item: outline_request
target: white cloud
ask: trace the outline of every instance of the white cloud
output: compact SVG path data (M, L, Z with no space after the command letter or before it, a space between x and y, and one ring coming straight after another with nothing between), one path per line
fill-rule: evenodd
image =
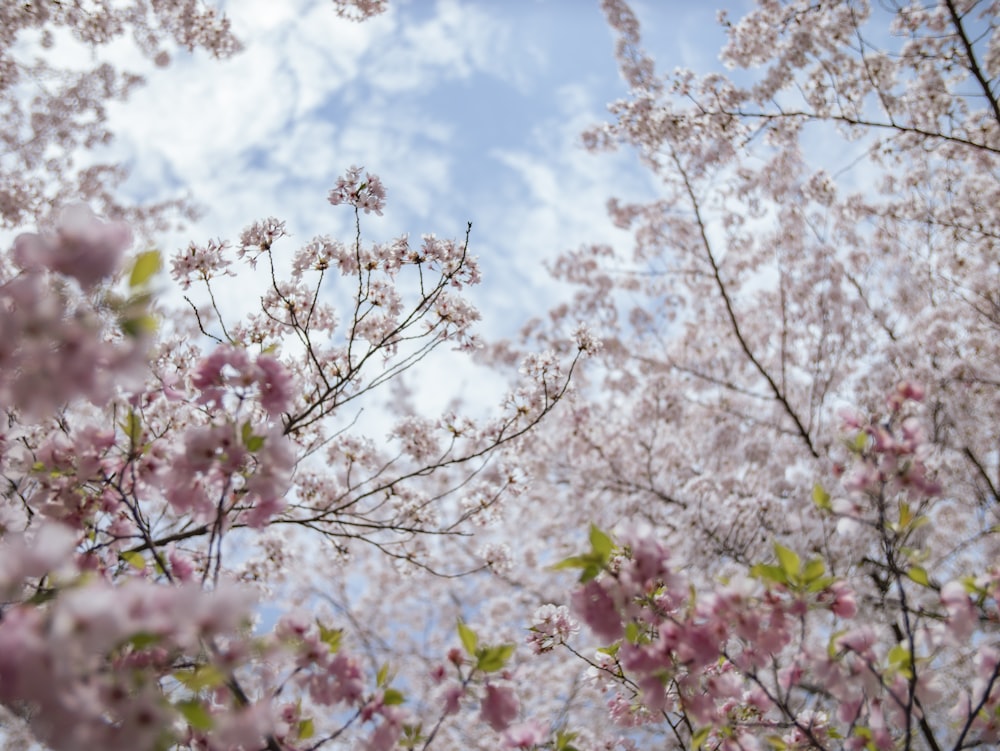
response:
M278 246L285 258L315 234L354 235L350 211L327 204L326 194L344 168L356 163L380 174L390 193L385 217L364 216L365 240L381 239L404 232L462 237L466 220L473 220L472 249L484 265L484 285L470 293L485 316L480 329L489 339L513 334L527 318L544 314L570 291L550 278L543 265L561 251L600 241L628 248L632 239L608 221L604 205L609 196L649 197L654 190L630 154L587 155L578 144L581 130L606 116L605 102L625 94L613 61L613 45L596 0L473 2L456 0L393 2L387 14L360 25L337 18L326 0L230 0L227 10L247 50L229 61L209 61L204 54L179 54L169 69L153 69L126 43L110 51L121 64L148 74L148 84L125 105L112 107L112 128L120 137L110 157L133 165L131 189L147 201L174 195L182 185L208 210L204 218L185 232L162 238L167 251L216 236L235 240L245 224L272 214L287 221L293 237ZM663 69L715 55L718 45L699 46L700 33L711 26L711 12L701 11L702 22L686 21L693 4L656 2L639 9ZM497 377L446 351L424 364L437 376L416 381L419 402L431 413L474 385L490 406L504 390ZM226 288L220 304L232 314L249 312L268 276L262 271Z
M487 12L484 6L460 3L456 0L440 0L435 4L434 15L426 20L403 24L391 44L373 51L367 72L372 86L388 94L429 90L444 80L467 79L476 74L484 73L512 82L521 78L515 58L511 58L512 31L509 20L501 14Z
M337 18L328 3L309 0L235 0L227 5L235 30L247 46L245 52L224 63L181 54L168 70L150 69L148 86L124 106L113 108L113 129L121 135L114 156L134 165L132 189L147 198L173 195L182 184L208 209L205 218L184 234L165 239L168 249L218 236L234 239L246 223L272 214L286 220L294 236L288 251L318 232L347 237L352 231L351 213L328 206L325 194L345 167L356 163L380 174L390 191L385 218L365 217L366 240L404 233L462 236L466 220L474 221L472 248L483 257L487 278L477 295L489 334L510 334L523 319L542 314L567 291L550 280L542 264L559 252L590 242L630 243L630 238L607 221L604 204L611 194L649 195L649 183L629 155L588 155L579 146L579 131L606 116L605 102L624 94L613 60L611 39L595 2L464 2L449 0L391 3L389 13L360 25ZM679 8L670 12L651 6L650 28L692 34ZM244 310L249 298L244 295L224 303ZM134 51L120 54L134 64Z

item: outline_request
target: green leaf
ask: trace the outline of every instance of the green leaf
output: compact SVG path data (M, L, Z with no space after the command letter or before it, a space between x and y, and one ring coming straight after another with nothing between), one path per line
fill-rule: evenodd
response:
M58 594L59 590L55 588L39 588L27 602L31 605L41 605L55 598Z
M340 649L343 633L342 629L331 629L326 627L318 620L316 621L320 634L320 640L327 645L331 654L337 653Z
M835 577L826 576L822 576L808 583L806 590L810 593L814 593L822 591L826 589L837 580Z
M832 510L831 497L819 483L815 483L812 493L812 499L815 505L821 510L828 511Z
M382 687L386 685L387 680L389 671L389 667L388 663L384 663L379 669L377 673L377 678L376 683L378 687Z
M840 637L849 632L848 629L843 629L835 632L829 637L827 651L828 655L832 660L836 656L839 650L837 643Z
M298 724L297 730L298 738L301 740L306 740L314 736L315 730L314 721L310 718L302 719Z
M760 580L772 582L780 584L789 584L788 577L784 570L778 566L770 564L756 564L750 568L750 575Z
M398 689L388 688L383 693L383 704L389 706L402 704L405 700L405 696Z
M711 731L711 726L707 726L702 728L692 735L691 741L690 745L692 749L699 749L707 739Z
M825 564L823 560L817 557L810 560L806 565L803 575L803 579L806 584L809 584L823 576L825 572Z
M571 556L555 564L550 568L553 570L561 570L573 568L582 568L589 565L589 557L585 556Z
M920 566L913 566L908 570L907 575L911 580L923 586L930 586L929 576L926 570Z
M422 724L419 723L414 725L408 724L403 724L403 737L400 743L405 747L411 749L418 745L423 743L426 739L422 732Z
M504 644L500 645L484 647L477 652L477 658L476 669L486 672L495 672L504 668L515 650L515 644Z
M898 525L901 530L907 528L914 518L912 511L909 505L904 502L899 502L899 514Z
M159 322L157 318L150 314L143 314L125 319L121 323L122 330L129 336L133 338L154 333L158 330Z
M589 535L590 542L594 553L605 563L610 558L614 548L614 544L611 538L594 524L591 524Z
M631 644L635 645L639 643L640 633L638 625L634 622L630 621L626 626L625 633L626 640Z
M130 441L132 447L139 445L142 435L142 426L141 419L134 410L130 409L125 418L119 425Z
M198 692L205 689L218 687L225 682L225 676L219 668L210 664L206 664L189 671L174 671L173 677L191 691Z
M181 714L190 727L200 731L206 731L212 729L214 722L211 715L200 701L193 699L178 702L175 706Z
M907 677L911 677L912 656L908 647L902 644L897 644L889 650L887 657L888 664Z
M775 542L774 549L781 568L790 579L799 575L801 571L801 559L795 552Z
M578 733L561 730L556 733L555 746L556 751L569 751L569 749L573 748L570 744L578 735Z
M145 559L141 553L137 551L126 551L119 554L119 557L128 564L134 568L141 571L145 568L146 564Z
M788 747L786 742L779 736L775 735L771 735L765 739L769 746L777 751L785 751Z
M161 257L159 251L153 250L138 254L133 265L129 280L129 287L134 289L144 284L161 269Z
M603 565L593 564L583 569L579 578L579 583L586 583L596 578L603 570Z
M474 631L466 625L460 618L457 624L458 633L462 644L466 652L471 656L475 656L478 643L478 638Z
M867 740L865 748L872 751L876 748L872 740L872 733L869 728L862 726L856 726L854 729L854 735Z
M552 570L559 570L575 568L581 569L581 574L579 578L579 583L585 583L597 577L603 570L607 560L599 554L594 552L588 554L573 556L567 558L551 567Z
M125 642L125 646L131 646L135 649L140 650L162 641L162 636L148 632L140 632L133 635Z
M241 438L244 445L251 453L258 451L265 444L265 436L259 435L255 435L249 420L241 425Z

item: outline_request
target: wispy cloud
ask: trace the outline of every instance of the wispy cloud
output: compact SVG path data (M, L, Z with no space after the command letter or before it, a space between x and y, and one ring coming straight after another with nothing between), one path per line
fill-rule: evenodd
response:
M573 0L518 0L507 3L446 1L395 3L387 14L361 25L339 20L326 3L307 0L238 0L226 8L247 51L221 64L181 54L170 68L149 70L149 83L128 103L113 110L113 128L121 135L113 155L133 166L131 189L147 198L174 194L183 185L208 211L197 225L165 241L167 249L215 236L235 238L246 223L271 214L286 220L298 243L317 233L351 235L351 215L326 205L325 194L343 168L356 163L380 174L390 191L385 218L366 217L365 228L371 240L406 232L461 236L467 220L474 221L473 248L483 256L487 282L477 293L489 334L508 334L529 316L543 314L550 303L567 293L548 278L543 263L559 252L589 242L630 242L606 219L604 205L609 195L648 196L654 191L628 154L588 155L579 146L579 132L606 116L605 102L625 94L612 57L612 40L597 5ZM707 10L691 21L689 4L655 4L639 9L653 31L694 36L698 23L717 36ZM666 69L671 55L688 56L673 37L660 40L658 59Z

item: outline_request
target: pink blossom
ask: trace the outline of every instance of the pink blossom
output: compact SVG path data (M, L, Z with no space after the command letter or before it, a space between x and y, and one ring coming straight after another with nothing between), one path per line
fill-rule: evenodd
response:
M701 666L715 662L719 658L721 642L726 632L726 624L719 622L709 622L702 623L689 623L678 638L677 653L678 659L683 662Z
M351 705L355 704L363 697L364 685L363 676L360 665L355 658L341 651L337 653L331 661L328 669L331 677L336 680L332 698L335 703L341 701Z
M208 282L218 277L235 275L230 269L231 261L226 254L229 249L229 244L218 240L209 240L203 247L191 242L185 250L177 252L173 257L171 264L171 275L180 285L183 290L189 289L193 281L199 281Z
M507 728L517 716L520 708L520 704L512 685L508 683L500 683L490 682L485 685L480 710L480 715L494 730L501 731Z
M510 726L504 731L502 741L504 748L519 749L530 749L542 743L547 735L543 726L536 721L528 721Z
M853 590L844 581L837 581L830 585L829 590L834 597L830 607L832 612L836 615L841 618L849 619L854 617L857 611L857 604Z
M455 714L459 711L461 700L465 694L465 690L462 685L456 682L452 682L445 686L442 695L444 707L443 710L446 715L451 715Z
M630 580L637 586L640 591L650 585L664 583L671 578L668 565L669 554L648 526L634 528L624 535L622 541L630 550L630 558L624 568Z
M647 674L639 678L638 683L641 693L643 706L649 711L654 712L668 711L670 709L664 678L657 674Z
M963 583L956 581L947 582L941 589L940 599L948 614L947 629L952 638L961 642L967 640L974 630L979 619Z
M870 656L872 647L875 645L877 639L875 629L870 625L864 625L853 629L844 634L837 637L836 642L839 648L850 650L864 656Z
M178 581L183 582L192 581L194 574L194 566L192 561L186 556L180 553L176 549L172 548L168 550L167 558L170 564L170 569L171 573Z
M382 13L386 10L388 4L387 0L334 0L334 9L338 16L354 21L362 21Z
M401 708L394 706L383 706L380 711L382 720L370 738L366 746L367 751L391 751L396 745L402 734L403 724L406 718L406 714Z
M532 647L536 654L550 651L557 645L563 643L573 635L579 632L579 624L570 614L568 608L551 604L547 604L537 608L533 616L530 633L526 640Z
M353 166L342 177L338 178L336 186L330 191L328 199L331 204L336 205L346 203L362 210L366 213L374 212L381 216L385 203L385 190L378 176L368 173L363 180L361 176L362 168Z
M58 523L45 523L25 534L7 533L0 540L0 591L12 593L25 583L25 578L36 578L58 569L70 562L72 554L78 542L78 535L68 527Z
M275 416L288 411L292 406L294 384L291 374L282 364L272 357L265 355L260 355L255 362L260 374L258 380L260 392L260 402L270 415Z
M895 392L887 398L887 402L894 411L898 411L906 401L921 402L925 396L925 390L921 385L908 381L902 381L897 386Z
M242 384L248 385L254 378L248 373L250 364L247 352L243 348L219 344L208 357L201 360L195 368L192 384L203 392L199 402L206 404L221 404L224 390Z
M213 743L217 748L252 749L264 747L264 738L271 732L274 725L273 709L267 701L256 703L237 712L221 714L216 720L216 725L213 729Z
M98 219L88 207L79 204L65 210L59 215L54 235L21 235L14 241L14 259L23 269L30 270L45 267L76 279L84 290L90 290L99 283L110 278L120 266L124 251L132 244L132 234L127 225L117 222L104 222Z
M602 584L596 580L591 580L574 592L571 598L572 606L575 611L602 642L609 643L616 641L623 635L624 631L621 618L614 600Z

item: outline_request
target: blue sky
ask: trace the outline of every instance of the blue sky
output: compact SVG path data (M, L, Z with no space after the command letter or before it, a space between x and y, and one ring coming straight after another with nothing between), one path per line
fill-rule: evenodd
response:
M161 238L166 252L214 237L236 239L244 225L271 215L286 220L293 238L284 245L288 254L317 233L351 238L351 213L326 203L326 194L344 168L356 163L380 175L389 191L385 217L364 219L365 239L381 240L403 233L459 237L473 221L472 249L482 263L485 283L473 295L483 314L482 333L489 338L513 334L526 319L543 314L568 291L549 280L543 264L559 252L597 241L628 248L630 236L609 224L604 207L608 197L655 197L655 187L631 153L591 155L580 147L580 131L607 118L606 103L627 94L613 56L614 39L595 0L395 0L386 14L360 25L338 19L327 0L231 0L224 6L247 49L224 63L180 53L167 69L153 68L125 44L112 51L124 64L145 73L149 82L126 103L111 108L111 128L119 137L107 157L126 162L133 172L127 188L139 197L164 198L186 189L205 210L204 217L181 233ZM716 55L725 38L715 21L716 4L676 0L635 2L647 45L662 71L685 65L702 71L720 67ZM255 297L243 282L222 299L232 310L250 310Z

